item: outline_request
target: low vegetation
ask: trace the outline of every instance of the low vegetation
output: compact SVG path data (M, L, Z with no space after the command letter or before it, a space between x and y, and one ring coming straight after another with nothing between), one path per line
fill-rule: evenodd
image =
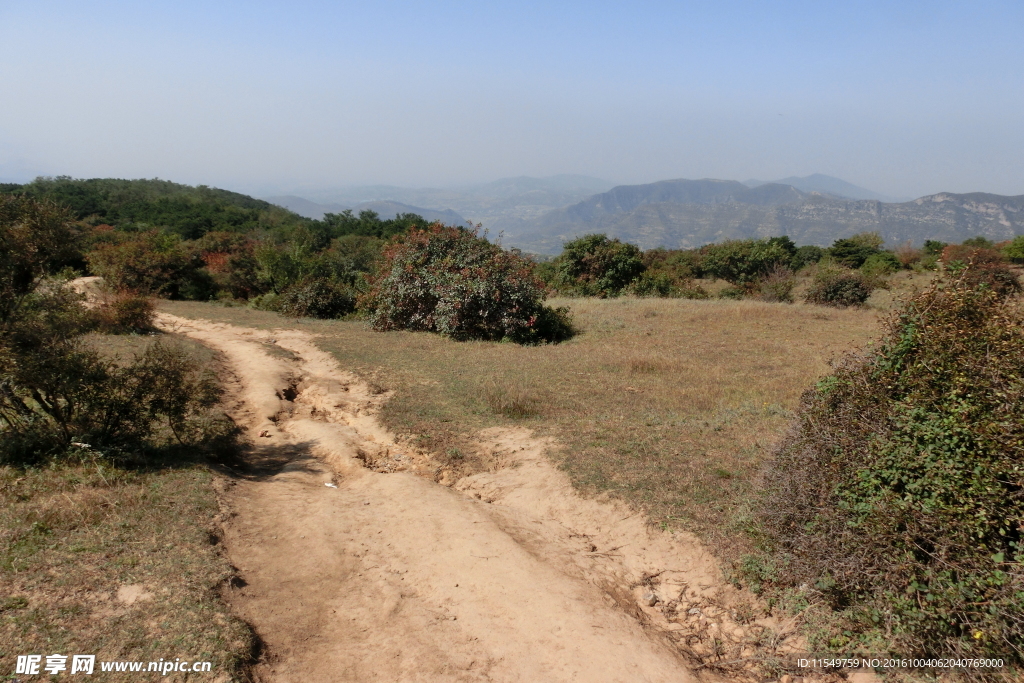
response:
M868 279L861 272L834 266L820 265L815 270L811 285L806 294L806 301L811 303L842 308L863 305L870 296L874 288Z
M82 450L76 458L29 468L0 466L0 660L11 665L18 654L96 654L98 660L154 661L169 657L212 662L213 677L226 675L237 681L254 658L257 640L247 625L229 613L218 592L233 577L233 569L213 541L211 519L219 512L209 471L200 463L179 460L176 467L155 469L116 466L97 452ZM100 681L137 681L140 674L98 674Z

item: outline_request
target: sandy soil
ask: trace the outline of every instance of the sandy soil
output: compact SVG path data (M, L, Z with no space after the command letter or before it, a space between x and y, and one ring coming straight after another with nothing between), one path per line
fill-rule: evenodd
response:
M613 501L582 499L543 454L552 445L522 429L489 429L478 436L488 470L444 485L434 482L435 463L383 429L375 416L387 395L378 394L317 347L309 334L295 330L260 331L160 314L159 326L197 339L222 353L229 366L234 419L247 430L261 474L222 480L224 543L243 580L226 595L233 608L256 628L267 649L256 674L265 681L523 681L652 682L716 680L727 668L763 650L766 633L773 651L786 651L788 626L761 618L750 599L721 580L714 558L693 537L651 530L640 515Z

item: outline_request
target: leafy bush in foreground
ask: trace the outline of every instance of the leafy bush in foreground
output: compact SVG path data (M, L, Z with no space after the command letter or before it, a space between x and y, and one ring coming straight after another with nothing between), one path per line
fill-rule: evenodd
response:
M95 316L81 305L80 296L52 283L46 290L25 297L19 317L4 324L0 339L0 464L28 464L65 452L74 441L133 453L145 448L157 429L166 428L181 442L189 442L202 432L196 428L220 394L212 374L204 373L185 352L155 343L133 360L123 364L104 358L84 346L81 335L95 325Z
M419 330L436 332L458 339L509 340L521 343L563 340L572 335L572 328L567 309L551 309L543 305L544 287L532 274L532 265L524 258L478 237L474 231L434 224L423 230L412 229L407 235L397 237L385 248L382 266L371 282L371 290L361 301L370 312L370 322L376 330Z
M23 197L0 195L0 326L16 316L24 298L33 291L48 274L56 272L77 254L73 244L76 237L70 212L54 203L46 201L39 202Z
M56 269L71 232L70 215L48 203L22 198L0 198L0 242L5 249L0 258L0 381L0 464L28 464L65 452L76 439L101 447L137 452L163 426L182 442L202 435L197 426L219 394L212 376L201 374L196 364L184 353L155 343L133 362L119 365L86 348L81 337L107 315L118 324L148 320L148 302L129 297L108 311L91 312L82 305L82 296L72 291L59 279L48 277Z
M1024 317L1017 306L989 288L975 287L965 275L917 295L889 320L881 345L870 351L848 358L804 396L797 424L778 449L766 480L762 517L773 544L776 580L785 586L810 585L846 617L849 637L866 633L885 634L895 651L930 656L999 655L1024 664L1024 415ZM850 640L841 637L832 647L847 647Z

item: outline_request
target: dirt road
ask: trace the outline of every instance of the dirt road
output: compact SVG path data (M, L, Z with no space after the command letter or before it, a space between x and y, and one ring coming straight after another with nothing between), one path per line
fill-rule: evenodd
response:
M374 417L385 399L315 346L312 336L297 330L260 331L160 314L159 326L193 337L222 353L229 366L234 418L247 432L265 474L223 481L224 543L245 584L229 591L231 606L256 629L267 647L259 678L280 683L329 681L680 682L695 680L694 665L706 656L746 656L765 625L737 612L743 597L721 582L714 560L694 538L649 530L642 517L616 503L582 499L543 455L549 444L520 429L491 429L479 435L491 469L443 487L428 476L432 462L394 438ZM700 680L714 679L706 669Z

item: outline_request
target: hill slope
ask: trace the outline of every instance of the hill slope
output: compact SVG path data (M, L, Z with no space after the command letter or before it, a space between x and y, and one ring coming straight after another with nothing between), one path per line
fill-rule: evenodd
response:
M77 179L60 177L56 178L40 178L25 185L4 185L1 189L6 192L54 200L70 208L77 219L97 224L104 223L128 230L158 227L180 235L186 239L195 239L210 231L248 232L263 227L303 223L305 219L294 213L261 200L235 192L203 186L194 187L157 179L146 180L104 179Z

